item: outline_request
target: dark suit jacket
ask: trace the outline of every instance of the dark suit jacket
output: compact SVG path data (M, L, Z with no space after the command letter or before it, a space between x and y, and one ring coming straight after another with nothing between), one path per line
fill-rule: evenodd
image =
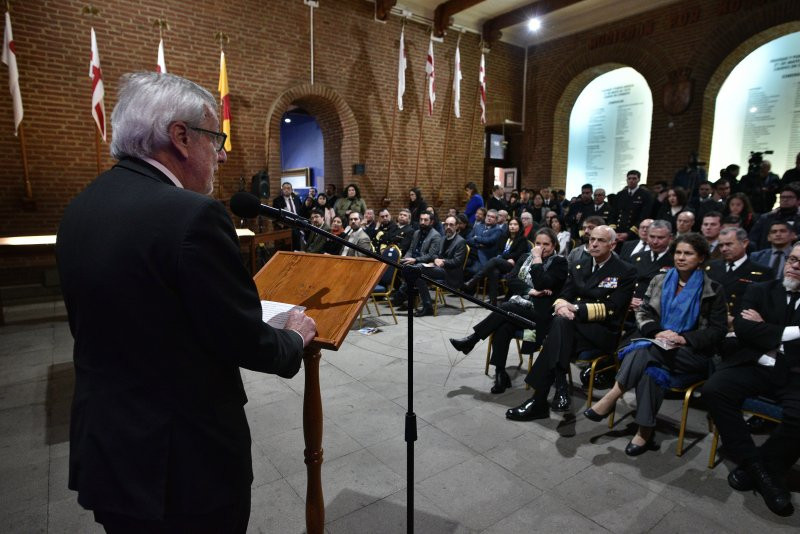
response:
M649 217L652 211L655 198L653 194L642 187L639 187L632 197L628 192L627 187L617 193L615 203L614 210L609 225L616 229L618 233L630 233L634 231L634 227L638 228L639 223L644 219Z
M652 260L652 251L645 252L640 252L632 256L630 263L633 264L636 270L636 284L634 292L634 297L639 298L643 298L652 279L659 273L664 272L673 267L673 254L669 250L654 262Z
M765 353L779 348L785 325L785 316L787 309L786 291L780 280L775 280L768 282L752 284L748 287L742 300L742 309L755 309L765 321L761 322L748 321L739 315L734 318L734 327L739 349L731 354L723 354L722 363L717 367L721 368L756 362ZM783 383L789 368L800 366L800 339L783 343L784 355L778 357L773 373L776 383ZM800 325L800 314L796 309L790 316L789 325L796 326Z
M631 262L632 253L641 240L639 239L629 239L623 243L621 249L619 253L620 258L627 262Z
M773 251L772 247L771 247L753 252L750 256L750 260L765 266L771 266L773 259ZM789 255L792 248L790 244L784 251L784 261ZM774 279L783 279L783 272L778 272L780 273L772 272Z
M563 288L568 276L568 265L566 260L563 256L554 255L547 269L544 269L544 264L533 264L530 269L531 280L535 289L540 290L550 289L553 294L530 298L534 305L534 309L542 316L551 316L553 303ZM530 254L524 254L517 262L507 278L507 282L510 294L526 296L532 287L527 284L519 278L519 271ZM537 323L537 329L541 326Z
M772 270L767 266L755 262L750 257L731 273L727 272L727 263L722 259L713 260L706 266L706 272L710 278L722 284L726 295L729 312L734 315L741 311L741 300L748 286L754 283L770 281L774 276Z
M280 209L288 209L286 199L283 195L278 195L273 201L273 207ZM291 198L295 209L295 213L300 214L302 208L302 204L298 197L293 194ZM345 221L345 225L347 224Z
M141 160L124 159L89 185L67 207L59 229L56 252L71 332L74 337L75 389L71 415L69 488L79 491L79 503L86 508L153 520L163 518L168 502L170 511L193 514L208 513L239 498L252 482L250 434L243 406L247 401L238 367L291 377L299 371L303 346L297 334L267 326L261 319L261 309L255 285L240 259L239 243L229 216L219 201L174 186L164 174Z
M613 254L597 272L592 273L593 259L590 255L569 267L569 276L559 298L578 305L577 326L587 338L595 342L599 348L613 347L617 340L621 325L632 297L636 278L636 269Z
M442 250L448 242L445 237L441 237L437 249L436 258L445 260L444 266L445 276L444 281L448 286L456 288L460 286L463 281L464 268L463 268L466 256L466 242L460 235L456 234L451 242L447 246L447 250L442 254Z

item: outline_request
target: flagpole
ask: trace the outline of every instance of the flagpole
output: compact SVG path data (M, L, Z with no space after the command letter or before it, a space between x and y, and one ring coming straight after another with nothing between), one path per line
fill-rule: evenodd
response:
M98 176L102 171L101 164L101 138L100 133L98 128L94 128L95 134L96 163L97 172Z
M444 186L445 167L449 137L449 134L452 116L455 112L453 107L448 114L443 150L439 185L435 192L435 197L434 204L436 208L440 207L444 203L440 198L440 192ZM455 97L455 83L451 84L450 99L450 105L453 106ZM454 71L454 78L458 76L460 72L460 65L456 65L456 69ZM460 34L457 43L456 50L458 50L462 34Z
M418 143L415 168L415 174L413 186L417 187L418 183L419 165L420 162L421 148L423 137L423 128L425 112L425 105L427 101L428 83L428 75L423 77L424 82L423 85L423 101L422 106L420 109L420 115L418 139Z
M391 201L389 197L389 190L391 177L391 173L393 153L393 139L395 131L395 127L397 112L397 102L393 102L393 109L390 136L390 142L387 175L385 191L384 197L382 201L383 207L387 207L390 205Z
M27 152L24 133L24 123L20 122L18 129L18 135L20 142L24 177L25 197L23 200L27 202L33 201L32 185L30 181L27 156Z
M475 95L476 93L476 101L473 107L473 112L470 130L470 134L469 139L467 146L467 155L463 176L468 176L468 172L470 167L472 153L471 146L474 130L477 107L478 107L478 101L480 97L480 83L477 84Z

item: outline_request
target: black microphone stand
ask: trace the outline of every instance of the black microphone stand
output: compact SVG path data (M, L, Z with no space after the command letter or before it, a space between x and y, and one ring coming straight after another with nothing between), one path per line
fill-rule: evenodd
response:
M260 204L261 214L275 219L276 221L316 233L361 253L365 256L369 257L400 270L407 288L408 305L408 406L405 418L405 440L407 444L407 532L414 533L414 443L417 439L417 427L416 416L413 409L413 303L417 293L416 283L419 278L482 307L503 315L508 319L520 325L535 329L535 323L512 312L484 302L470 295L466 294L422 273L422 267L403 264L385 257L369 249L365 249L310 223L307 219L288 211Z

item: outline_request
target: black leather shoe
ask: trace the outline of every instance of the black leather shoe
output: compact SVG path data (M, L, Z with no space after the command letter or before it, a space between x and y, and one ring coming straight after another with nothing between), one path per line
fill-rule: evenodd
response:
M491 393L496 394L501 394L507 389L511 387L511 380L509 374L504 370L497 370L495 377L495 383L491 389Z
M545 402L538 401L535 397L532 397L522 404L514 408L507 410L506 415L507 419L518 421L529 421L537 419L545 419L549 417L549 409L545 400Z
M480 280L479 278L473 277L463 284L462 289L466 292L470 293L474 292Z
M766 434L771 432L777 424L757 416L751 416L746 422L746 426L748 430L751 434Z
M466 355L471 351L480 339L480 338L475 332L466 337L458 339L452 338L449 339L450 343L457 351L461 352Z
M740 467L737 467L729 473L727 480L730 487L738 491L749 491L754 489L755 487L753 480L746 470Z
M778 481L769 473L762 462L754 462L747 466L746 470L753 482L755 490L761 495L765 503L770 510L777 515L785 517L793 514L794 510L791 500L790 493L779 485Z
M591 408L587 408L583 413L586 418L594 422L600 422L605 419L609 416L611 412L604 414L600 414L595 411Z
M433 308L431 307L423 307L423 308L419 310L414 312L414 316L417 317L433 316Z
M635 445L632 441L626 446L625 450L625 454L629 456L638 456L650 450L658 450L659 446L654 443L654 438L655 437L651 436L644 445Z
M569 393L569 385L564 385L556 388L554 396L550 404L551 411L559 412L568 412L571 406L571 399Z

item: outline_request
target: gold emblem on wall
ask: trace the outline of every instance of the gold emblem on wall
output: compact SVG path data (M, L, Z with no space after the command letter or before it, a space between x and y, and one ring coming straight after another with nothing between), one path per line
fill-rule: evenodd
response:
M692 97L693 81L690 79L691 69L687 68L683 68L671 72L669 75L669 80L665 85L663 91L663 106L665 111L671 115L677 115L686 111L690 105Z

